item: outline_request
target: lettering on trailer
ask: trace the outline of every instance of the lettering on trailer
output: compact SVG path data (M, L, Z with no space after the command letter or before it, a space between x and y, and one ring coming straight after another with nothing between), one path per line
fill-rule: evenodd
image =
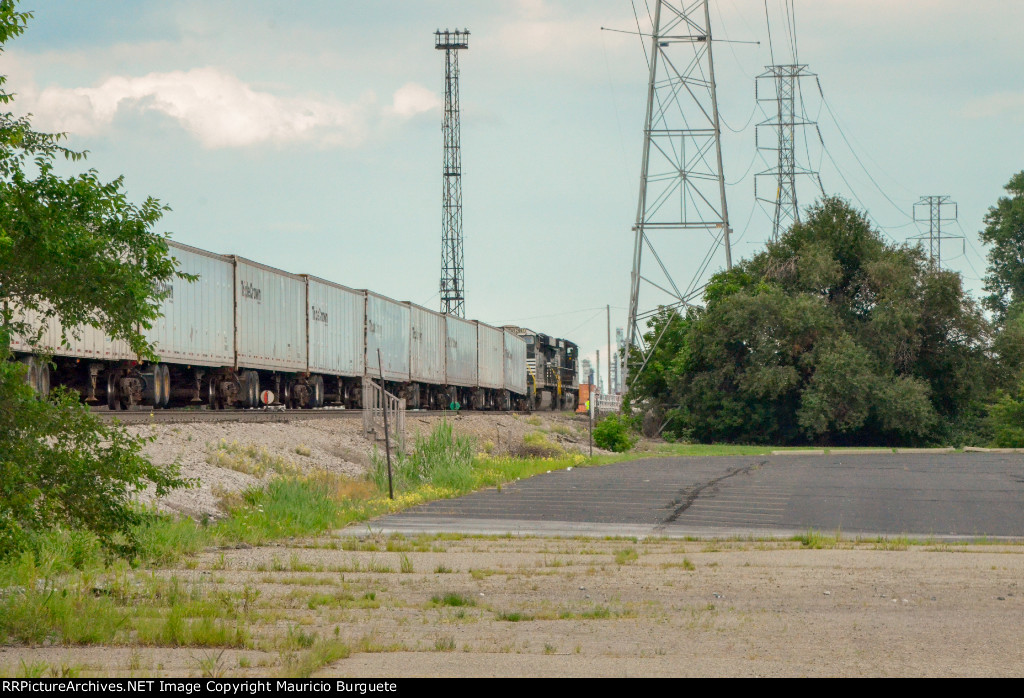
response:
M312 306L312 316L314 321L324 323L325 325L328 324L328 315L326 312L315 306Z
M262 293L261 289L250 283L243 280L241 283L242 296L256 301L261 302Z
M164 281L159 281L154 283L154 291L158 294L164 294L164 301L173 301L174 297L174 287L172 283Z

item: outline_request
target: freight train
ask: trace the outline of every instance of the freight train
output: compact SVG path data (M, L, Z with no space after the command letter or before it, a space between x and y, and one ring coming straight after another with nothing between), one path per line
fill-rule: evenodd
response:
M578 347L575 343L516 326L506 325L504 329L522 337L526 343L527 391L531 408L537 410L551 409L576 410L579 390L578 379Z
M396 301L371 291L352 289L314 276L293 274L234 255L219 255L168 240L181 271L199 277L194 283L177 279L163 288L162 315L145 334L161 361L139 361L124 341L114 341L94 328L81 328L62 345L60 324L50 321L37 348L16 336L11 347L16 357L28 365L28 380L44 395L52 382L76 389L88 404L106 404L110 410L127 410L138 404L156 408L205 404L210 409L280 405L291 408L362 407L363 380L377 379L414 409L575 409L578 384L576 373L577 346L573 343L513 326L497 327L432 311L412 303ZM52 355L48 362L36 356L40 350Z

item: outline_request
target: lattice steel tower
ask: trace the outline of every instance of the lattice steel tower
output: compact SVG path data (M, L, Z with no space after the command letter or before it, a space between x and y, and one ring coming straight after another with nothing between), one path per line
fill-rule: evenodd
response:
M449 31L435 31L435 49L445 51L445 100L442 132L444 138L442 213L442 274L440 282L440 312L465 318L464 266L463 245L459 96L458 80L459 76L458 55L460 49L468 49L469 29Z
M941 264L941 249L943 240L963 239L963 236L944 235L941 226L942 222L954 221L958 218L957 203L951 201L949 196L923 196L913 207L913 217L915 222L928 222L929 226L928 232L911 238L922 241L926 238L929 242L928 250L930 263L935 268L939 268ZM953 217L944 216L943 207L953 206Z
M777 241L780 234L800 220L796 184L797 176L806 175L816 179L819 189L823 190L818 172L798 165L796 155L796 127L817 126L816 122L811 121L797 108L798 82L803 77L817 77L808 71L806 65L766 65L766 71L757 77L755 84L755 96L758 103L775 102L772 115L756 126L756 145L758 150L777 151L777 165L755 174L755 198L773 206L772 240ZM768 197L758 192L758 181L766 177L771 178L775 196ZM769 129L774 137L774 142L763 146L761 135L764 129ZM771 96L762 96L762 84L766 81L772 82Z
M648 58L649 78L641 173L636 222L625 360L634 347L644 353L642 325L662 307L677 308L686 306L703 291L698 282L720 244L724 246L726 267L731 269L730 231L722 163L719 120L712 54L712 41L707 0L658 0L655 7ZM703 259L693 280L683 290L674 282L671 272L661 255L671 253L697 260ZM710 240L691 235L700 231L708 233Z

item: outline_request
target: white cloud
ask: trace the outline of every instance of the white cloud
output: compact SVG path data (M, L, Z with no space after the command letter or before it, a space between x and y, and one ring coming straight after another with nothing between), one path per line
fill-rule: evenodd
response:
M49 87L39 91L22 89L22 105L34 113L36 127L85 135L102 132L111 126L116 115L125 112L159 112L176 120L207 148L242 147L265 143L282 144L315 140L326 145L355 146L365 140L372 126L383 116L397 116L403 120L438 107L440 100L435 94L415 83L406 84L395 92L391 109L381 108L371 92L351 104L314 97L285 97L254 89L234 75L213 67L184 71L153 73L139 77L114 76L93 87L75 88Z
M442 104L440 97L430 90L416 83L408 83L400 88L394 93L392 110L395 115L408 118L424 112L440 108Z
M998 117L1008 113L1014 115L1019 119L1024 119L1024 92L1017 93L1004 91L987 95L983 97L973 99L967 102L961 111L963 115L969 118L987 118Z

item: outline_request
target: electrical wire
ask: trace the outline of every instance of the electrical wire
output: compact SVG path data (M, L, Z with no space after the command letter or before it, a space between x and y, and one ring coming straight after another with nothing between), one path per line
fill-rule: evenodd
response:
M791 41L791 45L793 60L794 64L799 64L798 53L798 45L796 33L795 8L793 5L793 0L786 0L786 11L788 22L788 28Z
M733 244L738 244L744 237L748 230L753 217L755 211L755 207L753 205L750 210L750 213L742 231L739 234L733 242Z
M852 146L837 118L829 102L823 92L820 79L817 79L817 83L822 102L831 117L839 132L842 139L861 168L875 187L890 204L903 216L909 218L913 217L897 204L893 200L882 188L868 170Z
M598 312L592 315L586 320L567 332L566 331L566 336L571 336L578 330L591 322L603 312L607 309L604 307L598 308Z
M645 58L645 62L647 65L649 71L650 68L650 59L648 56L641 29L640 28L638 16L635 4L635 0L631 0L631 4L636 24L640 42L642 47Z
M857 194L836 162L822 138L821 143L824 151L836 170L842 180L846 185L851 194L871 221L888 236L891 240L895 242L896 238L888 233L871 214L867 207Z
M610 65L608 59L607 49L602 35L602 48L606 66L606 73L608 81L609 89L617 126L620 144L620 153L622 160L621 172L625 180L626 186L622 191L627 193L632 186L632 184L629 179L627 159L623 131L610 69Z
M739 129L735 129L729 125L720 111L719 114L720 121L725 125L728 130L734 133L742 133L749 127L757 111L757 106L756 103L745 125Z
M517 319L516 322L523 322L532 320L543 319L568 315L573 315L587 312L605 310L605 306L601 306L597 308L577 309L555 313L526 317Z
M974 253L978 257L979 261L987 261L975 247L972 240L965 232L957 219L955 223L962 234L968 246ZM965 260L978 278L978 281L985 281L982 276L973 265L968 257L965 256Z
M755 152L746 170L742 176L738 179L732 182L726 182L726 186L733 186L737 185L746 179L758 157L758 153Z

